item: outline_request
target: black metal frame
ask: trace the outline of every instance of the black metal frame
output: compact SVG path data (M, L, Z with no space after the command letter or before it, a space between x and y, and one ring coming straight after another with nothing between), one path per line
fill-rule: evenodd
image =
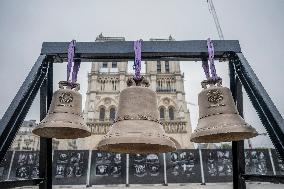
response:
M67 56L68 42L44 42L42 47L41 54L13 100L0 122L0 161L2 161L27 113L39 89L40 89L40 119L42 120L47 113L52 97L53 75L53 63L63 62L67 60ZM229 60L230 76L230 87L241 116L243 113L242 86L243 86L268 133L280 157L284 160L284 120L243 55L238 40L219 40L213 41L215 49L215 59ZM200 61L208 56L207 46L205 40L198 40L194 41L144 41L142 51L142 60L181 60ZM110 41L108 42L77 42L75 59L79 59L83 62L106 61L125 61L134 59L133 41ZM27 185L35 185L39 184L41 189L52 188L52 139L40 138L40 178L23 181L8 181L0 182L0 187L11 187ZM244 141L232 142L233 154L233 183L235 189L246 188L245 180L280 182L283 177L275 176L245 175L244 148Z

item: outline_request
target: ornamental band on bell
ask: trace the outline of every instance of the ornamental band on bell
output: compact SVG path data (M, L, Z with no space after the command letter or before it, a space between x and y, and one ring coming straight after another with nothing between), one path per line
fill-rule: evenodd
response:
M62 103L71 103L73 101L73 97L71 93L67 92L66 93L62 93L59 97L59 101Z
M208 102L210 102L216 104L222 101L224 97L223 96L222 92L220 90L214 89L215 90L210 90L207 94L208 100L207 98Z
M150 115L149 114L147 115L138 114L137 116L123 115L125 116L117 117L118 118L113 121L116 122L124 120L146 120L153 121L159 123L161 122L157 119L156 119Z

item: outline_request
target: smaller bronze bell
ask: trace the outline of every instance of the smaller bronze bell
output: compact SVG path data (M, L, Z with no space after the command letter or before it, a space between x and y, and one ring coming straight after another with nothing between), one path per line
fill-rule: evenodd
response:
M58 83L60 89L54 92L50 108L47 115L32 132L37 135L43 137L49 138L66 139L74 139L87 137L91 135L88 127L86 126L82 116L82 95L78 92L80 85L76 83L72 85L72 89L65 80Z
M156 93L148 87L149 85L148 81L143 78L141 80L129 79L127 83L129 87L121 91L119 99L117 118L110 130L98 144L98 149L102 151L122 153L138 154L162 153L176 150L175 143L167 136L162 126L158 120L158 110Z
M222 80L219 80L216 84L215 82L203 81L202 84L203 90L199 94L198 98L199 112L199 118L197 127L194 132L191 136L191 141L198 143L213 143L233 141L237 141L246 139L254 137L258 135L257 131L251 126L247 124L244 120L239 114L235 105L230 89L222 86ZM210 86L207 88L208 83Z

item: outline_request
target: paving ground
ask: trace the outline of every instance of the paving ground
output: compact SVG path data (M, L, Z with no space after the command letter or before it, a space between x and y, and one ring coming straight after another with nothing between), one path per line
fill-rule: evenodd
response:
M95 188L102 189L102 188L109 189L231 189L233 188L232 183L223 183L221 184L212 183L204 185L196 184L192 184L182 185L172 184L167 186L155 185L145 185L141 186L137 185L131 185L130 187L120 186L97 186L87 187L82 185L80 186L55 186L52 188L57 189L79 189L84 188L91 189ZM247 189L284 189L284 184L280 184L262 183L247 183ZM22 187L20 188L27 189L36 189L39 187Z

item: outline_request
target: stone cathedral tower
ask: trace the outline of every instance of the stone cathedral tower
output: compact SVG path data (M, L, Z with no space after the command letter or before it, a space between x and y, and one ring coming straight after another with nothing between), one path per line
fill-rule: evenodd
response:
M91 72L88 75L88 88L84 112L84 118L87 124L91 129L93 135L86 140L85 142L88 148L96 148L96 146L109 129L116 115L118 104L120 91L126 88L126 84L127 78L132 76L128 72L128 62L97 62L92 64ZM190 142L191 127L190 120L190 116L185 99L184 84L183 74L180 69L180 63L177 61L146 61L146 74L141 74L148 79L150 83L150 87L157 92L157 99L161 121L168 136L180 143L180 148L187 149L194 148L193 143ZM101 33L96 40L101 42L118 40L123 42L125 38L104 37ZM171 35L168 40L172 40ZM158 39L150 39L154 41Z

